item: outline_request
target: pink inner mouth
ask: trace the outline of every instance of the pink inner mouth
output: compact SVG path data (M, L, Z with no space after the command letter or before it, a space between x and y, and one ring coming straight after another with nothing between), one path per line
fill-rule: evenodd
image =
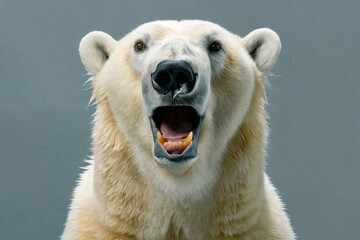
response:
M187 137L190 132L191 132L193 128L193 124L191 120L188 118L184 109L180 109L179 111L171 110L164 118L160 125L160 129L159 129L163 137L167 139L179 139Z
M191 143L193 138L194 116L194 112L189 107L181 106L176 107L166 107L162 108L158 111L156 115L158 131L157 134L157 139L169 155L181 155Z

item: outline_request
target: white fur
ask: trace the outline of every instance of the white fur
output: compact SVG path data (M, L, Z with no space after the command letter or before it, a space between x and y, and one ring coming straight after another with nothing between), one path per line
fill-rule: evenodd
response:
M267 74L275 64L281 48L279 37L271 29L259 29L242 38L231 33L216 24L202 21L157 21L142 25L117 42L105 33L93 32L85 36L80 44L80 55L85 68L89 71L94 91L93 98L97 105L93 131L94 161L82 175L75 193L62 239L295 239L287 216L275 189L264 172L264 160L268 132L264 107L266 99L264 87ZM198 112L205 115L201 128L197 156L183 164L172 164L154 157L153 150L154 144L149 122L152 109L162 103L150 83L150 76L162 60L186 60L198 75L194 89L201 89L202 96L196 96L197 91L190 92L189 97L199 97ZM208 45L215 41L221 44L221 51L215 53L209 52ZM133 45L141 40L145 45L145 51L135 51ZM141 89L146 89L144 96Z

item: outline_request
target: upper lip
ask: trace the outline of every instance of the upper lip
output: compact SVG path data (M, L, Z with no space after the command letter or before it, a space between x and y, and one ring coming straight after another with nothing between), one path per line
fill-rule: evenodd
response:
M150 119L154 142L155 143L154 152L155 157L160 158L165 158L173 162L178 162L187 160L196 157L197 153L197 146L202 118L194 108L190 106L162 106L155 109Z

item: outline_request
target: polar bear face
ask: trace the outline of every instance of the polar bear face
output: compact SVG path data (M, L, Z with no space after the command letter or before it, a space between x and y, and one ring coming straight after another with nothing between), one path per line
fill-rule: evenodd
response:
M128 142L141 175L160 189L164 190L176 198L193 195L201 196L210 189L220 173L222 157L228 143L239 127L251 104L256 81L264 81L264 76L274 65L280 50L280 42L278 36L270 29L259 29L242 38L213 23L201 21L156 21L142 25L118 41L103 32L93 32L84 37L80 45L80 55L86 68L92 76L94 93L100 116L103 108L109 108L112 117Z

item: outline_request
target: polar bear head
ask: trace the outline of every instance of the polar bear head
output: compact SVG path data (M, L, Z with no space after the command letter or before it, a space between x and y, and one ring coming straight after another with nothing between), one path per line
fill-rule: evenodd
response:
M91 76L91 80L94 91L94 98L97 105L94 134L95 148L104 151L113 151L117 145L115 141L119 136L106 139L108 143L100 145L101 134L116 135L116 131L109 134L109 124L118 129L131 152L139 175L158 188L167 192L176 197L194 195L201 196L211 188L221 172L223 156L229 142L242 124L244 118L252 105L255 88L259 85L263 92L265 76L274 65L280 51L280 42L276 33L269 29L258 29L242 38L213 23L195 20L187 21L155 21L140 26L117 42L104 32L91 32L83 38L80 44L80 53L83 64Z

